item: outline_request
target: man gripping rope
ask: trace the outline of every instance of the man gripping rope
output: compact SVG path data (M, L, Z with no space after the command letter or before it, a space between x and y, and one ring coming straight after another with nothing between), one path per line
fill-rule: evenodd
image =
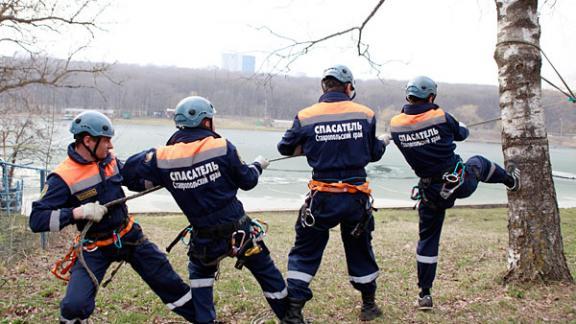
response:
M164 186L172 195L191 225L191 240L189 250L189 272L192 290L192 299L196 312L195 322L202 323L214 322L216 315L213 299L213 286L219 262L223 257L234 256L238 257L237 267L246 266L252 273L260 285L268 302L278 318L284 318L287 292L284 280L280 272L273 263L266 245L253 234L254 227L259 225L246 216L242 204L236 197L238 189L249 190L257 185L259 176L269 163L264 157L257 157L253 163L248 165L242 162L234 145L214 132L213 118L215 111L211 103L203 97L193 96L181 100L175 110L174 120L178 129L163 147L148 150L130 157L126 162L127 180L136 182L141 178L148 180L150 184Z
M60 305L60 323L87 323L95 307L95 296L98 289L94 281L101 282L110 264L115 261L127 261L170 309L191 322L194 318L194 310L192 305L190 288L174 271L164 253L145 237L140 226L129 216L126 205L122 204L107 209L104 204L125 196L121 186L123 182L121 162L111 153L113 147L111 139L115 132L109 118L98 112L88 111L77 116L72 122L70 130L76 141L68 146L68 156L48 177L44 195L33 203L30 218L30 226L33 232L58 231L69 225L76 225L79 231L92 222L83 242L75 242L83 245L83 262L75 262L72 267L66 294ZM138 185L143 189L142 182Z
M376 121L374 112L368 107L352 102L355 95L354 80L351 72L346 66L336 65L325 70L321 84L324 92L317 103L298 112L291 129L287 130L278 146L279 153L287 156L304 154L313 170L312 179L309 184L310 192L305 204L302 208L295 227L296 239L289 255L287 280L288 284L289 303L287 315L283 323L304 323L302 310L306 302L312 298L312 292L309 286L320 265L323 253L329 238L329 230L339 224L346 257L349 279L353 287L361 292L363 302L360 315L360 320L371 320L383 314L375 303L376 281L379 273L371 243L374 224L370 192L366 178L365 166L370 162L379 161L385 150L385 143L375 137Z
M438 259L439 242L446 209L451 208L457 198L467 198L474 193L479 182L505 184L510 191L517 191L520 185L519 178L520 173L513 163L509 163L507 170L479 155L473 156L463 163L460 157L454 152L456 147L453 141L463 141L468 137L469 131L463 123L459 123L453 116L445 112L434 103L437 93L437 84L431 79L423 75L408 82L406 89L406 99L409 103L403 107L401 113L392 118L390 127L393 140L420 180L413 193L413 198L419 200L418 208L419 218L419 239L416 252L418 279L418 285L421 289L417 301L418 308L422 310L432 309L433 304L430 290L435 277Z

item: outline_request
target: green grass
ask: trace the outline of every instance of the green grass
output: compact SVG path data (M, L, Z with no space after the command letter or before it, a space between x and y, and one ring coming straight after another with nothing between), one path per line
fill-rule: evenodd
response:
M505 209L453 209L448 212L442 235L438 273L433 292L437 308L427 313L416 311L413 306L416 294L415 252L418 220L415 210L382 210L376 214L376 230L373 234L374 249L381 272L378 282L377 299L384 311L384 317L375 322L400 322L576 322L576 287L560 284L530 286L526 285L501 286L501 279L506 269L507 226ZM65 244L56 244L46 251L37 251L16 263L0 269L0 319L0 323L53 322L58 318L59 301L64 294L65 286L48 272L49 267L66 249ZM331 231L331 239L326 249L320 270L311 285L315 296L306 306L304 312L306 317L318 323L356 322L360 307L360 295L349 285L339 232L337 227ZM110 285L101 289L97 299L97 308L91 319L96 323L168 323L182 320L170 312L129 266L124 266ZM219 319L228 322L248 323L256 319L266 319L272 324L271 313L254 279L246 268L241 271L234 269L234 259L225 259L221 265L220 277L216 283L214 295ZM288 252L294 240L293 226L296 213L255 213L250 215L266 220L271 227L266 241L279 268L285 273ZM168 216L139 216L139 220L150 239L164 249L186 222L182 215ZM561 214L565 254L572 272L576 275L576 209L562 209ZM185 246L177 245L169 256L174 268L187 279Z

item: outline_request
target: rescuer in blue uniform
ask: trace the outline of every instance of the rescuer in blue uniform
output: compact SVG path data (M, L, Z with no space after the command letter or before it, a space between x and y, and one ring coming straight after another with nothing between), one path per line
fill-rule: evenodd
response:
M33 203L29 222L32 232L58 231L69 225L76 225L81 232L89 221L93 223L85 237L83 256L87 266L98 282L101 282L110 264L115 261L127 261L169 308L191 322L194 318L194 309L192 304L190 287L175 273L165 254L160 251L157 246L146 239L141 228L129 215L125 203L107 209L103 204L126 196L121 187L123 180L120 162L113 156L111 139L114 134L114 129L109 119L99 112L87 111L77 116L72 122L70 129L76 141L68 146L68 157L49 175L42 197ZM87 269L79 262L74 262L65 296L61 303L60 323L87 323L95 307L95 297L97 289Z
M213 115L215 111L211 103L203 97L193 96L182 100L176 107L174 119L178 129L163 147L148 150L133 156L127 160L125 167L129 172L128 178L133 181L143 178L155 185L161 185L169 191L190 222L192 235L188 254L190 262L188 267L191 281L192 297L196 312L196 322L205 323L215 321L216 315L213 300L213 286L219 262L225 256L236 256L240 262L250 270L262 288L265 297L278 318L282 319L285 315L287 290L283 277L274 264L264 243L252 234L255 223L246 215L242 204L236 197L238 189L249 190L257 185L259 176L269 163L265 158L258 156L252 164L245 164L240 158L235 146L214 131Z
M520 185L519 178L520 172L513 163L508 163L507 170L481 156L473 156L463 163L459 155L455 154L456 145L453 141L464 141L469 135L468 128L434 103L437 93L437 84L431 79L421 75L408 83L406 89L406 99L409 103L403 107L401 113L392 118L390 127L393 140L420 180L413 193L413 199L419 199L418 211L419 215L419 239L416 253L418 277L418 285L421 289L417 302L419 309L428 310L432 308L433 304L430 290L434 281L437 265L440 235L445 215L445 211L453 206L456 199L469 197L476 189L479 182L505 184L510 191L517 191Z
M374 112L368 107L352 102L355 95L354 80L351 72L346 66L336 65L325 70L321 83L323 94L317 103L298 112L291 129L287 130L277 148L282 155L305 155L309 165L313 168L312 179L309 184L310 191L295 226L296 238L294 245L289 254L287 279L289 300L288 311L284 323L304 323L302 309L305 303L313 297L309 285L319 268L323 253L329 238L329 230L339 224L346 257L349 279L353 287L361 292L363 303L360 315L360 320L371 320L382 314L375 302L376 282L379 272L375 259L371 243L374 224L370 192L366 178L365 166L370 162L378 161L382 156L389 139L380 140L375 136L376 120Z

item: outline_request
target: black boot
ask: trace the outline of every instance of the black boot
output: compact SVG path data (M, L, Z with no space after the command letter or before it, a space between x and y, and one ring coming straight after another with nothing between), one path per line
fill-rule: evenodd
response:
M302 310L306 302L307 301L288 298L286 314L285 315L281 322L283 324L306 324L303 317Z
M371 321L378 317L382 315L382 312L376 304L375 301L375 293L362 293L362 299L363 303L361 308L361 312L359 318L362 321Z

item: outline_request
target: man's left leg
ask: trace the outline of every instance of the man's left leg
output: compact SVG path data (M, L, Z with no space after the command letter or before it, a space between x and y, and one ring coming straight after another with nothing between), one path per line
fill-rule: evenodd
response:
M416 256L417 262L418 286L420 290L418 302L418 307L422 310L427 310L432 308L431 290L436 274L438 258L439 244L443 222L445 217L445 209L436 208L429 203L422 202L418 208L419 216L419 240L417 246Z
M166 256L156 245L146 239L145 241L138 245L133 247L133 251L128 260L133 268L159 297L168 308L191 322L195 321L195 313L192 301L192 296L190 286L186 284L174 270Z
M519 186L519 170L515 168L509 173L497 164L487 159L482 156L476 155L467 160L465 164L467 168L471 169L474 173L479 181L487 183L501 183L506 185L509 189L514 190Z
M372 218L367 225L363 233L358 237L351 236L351 233L354 228L355 224L351 224L341 223L341 237L343 242L346 258L350 282L355 289L361 292L363 304L359 318L363 321L370 321L383 314L376 304L375 299L375 295L377 287L376 280L379 274L379 269L375 257L371 243L372 237L371 233L374 229L374 219Z
M268 303L278 318L283 319L286 312L288 291L284 280L281 273L275 265L271 257L268 249L263 242L258 242L263 250L259 253L246 258L246 266L254 276L258 282Z

